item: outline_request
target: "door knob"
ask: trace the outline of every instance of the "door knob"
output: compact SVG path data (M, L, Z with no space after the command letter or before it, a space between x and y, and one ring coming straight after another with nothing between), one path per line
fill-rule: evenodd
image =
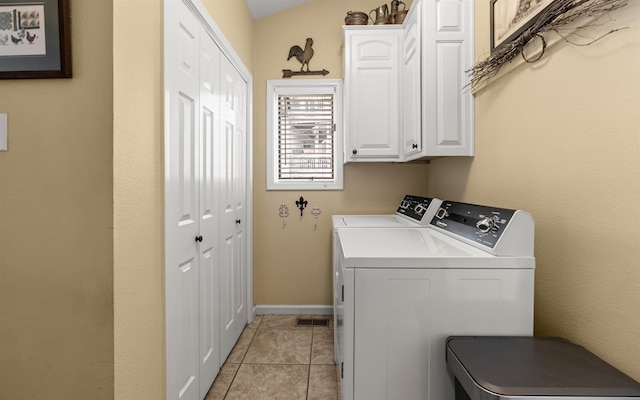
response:
M201 242L203 241L203 237L200 235L199 235L195 237L195 241L197 242Z

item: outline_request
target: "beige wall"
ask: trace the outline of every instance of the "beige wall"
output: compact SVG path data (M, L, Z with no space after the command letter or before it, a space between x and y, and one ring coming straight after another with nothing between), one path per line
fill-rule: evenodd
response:
M114 341L115 399L164 399L164 333L163 230L163 128L163 31L162 26L163 3L140 0L114 1L113 33L114 103L113 158L114 248Z
M537 335L563 336L585 346L635 378L640 380L640 347L637 342L640 329L640 258L637 253L640 242L640 215L637 211L640 199L640 2L629 2L629 6L611 15L615 20L588 34L594 37L613 28L630 26L585 48L562 43L552 46L538 64L520 65L476 95L476 155L473 160L443 159L434 161L430 170L430 194L464 201L523 209L532 213L536 220L536 269L535 326ZM488 2L476 2L476 54L481 55L488 47Z
M332 305L331 238L331 215L349 213L392 213L404 194L427 195L428 164L407 165L386 163L346 164L344 191L266 191L266 80L282 78L282 69L298 69L301 65L294 59L286 61L291 45L303 46L307 37L314 38L314 56L310 63L311 70L327 69L330 73L326 78L342 78L342 27L347 11L368 11L380 4L380 0L339 1L313 0L308 3L278 14L255 21L254 36L254 204L254 301L256 305ZM287 205L290 213L285 230L278 215L279 207L283 202ZM294 203L301 195L309 202L302 219ZM316 230L310 208L317 205L321 210Z
M114 50L114 95L113 163L114 185L113 191L114 213L114 337L115 399L157 400L164 398L164 327L163 202L164 190L163 139L163 63L162 36L163 10L162 1L134 0L119 0L114 2L113 34ZM219 24L220 28L239 56L250 62L252 51L251 37L243 30L251 25L250 15L243 0L232 0L213 8L236 24ZM207 2L208 8L218 2ZM222 17L213 15L216 21Z
M0 152L0 398L9 400L34 399L113 399L113 354L112 157L112 68L111 64L112 28L111 24L112 2L105 0L71 0L73 79L19 80L0 80L0 112L7 113L9 122L9 152Z
M201 0L224 35L247 68L252 72L253 64L253 20L245 0Z
M379 3L374 0L344 2L316 0L290 11L252 23L242 0L205 2L232 45L254 75L255 205L255 304L330 304L329 226L331 213L390 212L404 193L426 194L428 178L430 195L531 210L537 220L536 334L565 336L584 345L639 380L640 356L635 336L640 329L640 270L635 250L640 240L640 217L632 212L640 201L640 62L639 39L640 4L632 3L616 16L616 24L632 26L589 47L555 45L539 65L519 67L476 95L476 157L472 159L439 159L431 165L347 164L344 192L266 192L264 177L265 80L280 78L282 69L296 66L285 60L289 47L313 36L316 53L310 67L331 70L327 78L341 78L341 24L348 9L366 11ZM162 41L148 39L162 37L162 3L145 0L72 0L74 78L69 80L0 80L0 112L9 113L9 152L0 152L0 399L69 398L157 400L164 397L162 205ZM488 47L488 5L477 1L477 54ZM293 203L301 195L323 210L315 232L308 209L300 222ZM280 202L286 202L292 212L285 231L277 214ZM616 228L597 226L604 207L616 218Z

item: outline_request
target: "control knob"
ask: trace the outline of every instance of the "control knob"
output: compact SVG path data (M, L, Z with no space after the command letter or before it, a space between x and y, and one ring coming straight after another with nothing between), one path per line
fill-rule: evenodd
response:
M494 220L488 217L486 217L476 222L476 226L482 233L486 233L490 231L494 226L495 223Z

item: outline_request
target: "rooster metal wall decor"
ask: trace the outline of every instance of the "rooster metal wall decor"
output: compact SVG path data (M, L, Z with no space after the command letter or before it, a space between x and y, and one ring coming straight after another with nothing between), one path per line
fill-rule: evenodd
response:
M283 78L289 78L296 75L326 75L330 72L324 69L320 71L311 71L309 67L309 63L314 54L314 51L312 47L313 43L313 38L307 38L304 49L297 45L291 46L287 60L289 60L294 57L301 63L300 71L293 71L289 69L283 69ZM306 72L304 69L306 64Z

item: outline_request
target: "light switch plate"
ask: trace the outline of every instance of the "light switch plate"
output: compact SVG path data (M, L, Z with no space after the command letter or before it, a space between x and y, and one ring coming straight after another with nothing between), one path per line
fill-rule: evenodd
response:
M7 114L5 113L0 113L0 151L7 151Z

